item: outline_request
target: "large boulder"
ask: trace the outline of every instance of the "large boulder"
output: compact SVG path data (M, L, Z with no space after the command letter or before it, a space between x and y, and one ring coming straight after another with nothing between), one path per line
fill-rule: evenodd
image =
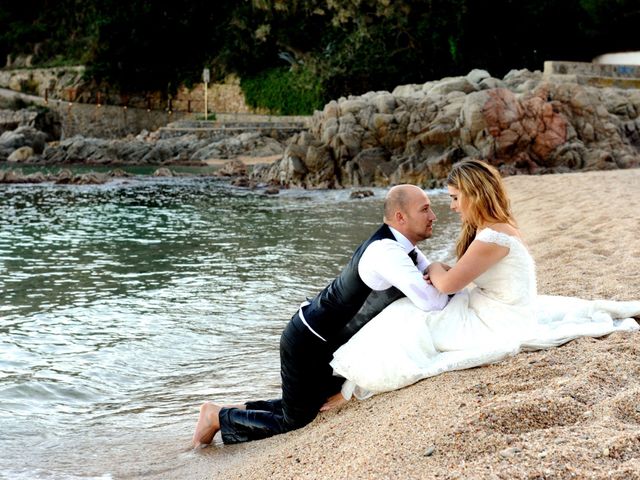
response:
M242 177L247 175L247 167L245 163L238 159L234 159L227 162L216 172L218 176L229 177Z
M284 152L284 145L278 141L268 136L263 135L258 132L245 132L240 134L231 136L226 136L211 142L206 142L198 141L198 147L190 154L190 159L194 161L203 161L211 159L231 159L240 156L263 157L267 156L282 155Z
M6 131L0 135L0 148L16 149L25 146L32 147L35 153L42 153L45 147L47 139L46 134L30 126L22 126L12 131Z
M365 185L372 185L380 182L381 180L376 178L385 172L384 167L379 171L379 167L383 166L390 161L390 156L386 149L379 147L364 149L351 161L346 163L345 168L348 178L343 178L343 184L356 186Z
M3 132L0 136L0 161L8 160L13 153L19 150L21 151L15 154L10 161L23 161L27 158L23 158L26 152L31 151L31 156L41 154L45 148L47 138L46 134L30 126L21 126L13 130ZM30 150L22 149L27 146Z
M15 150L7 159L8 162L14 162L21 163L27 161L34 156L34 151L32 147L27 146L23 146Z
M61 123L60 116L56 111L43 107L29 107L16 110L10 110L4 109L0 110L0 134L7 131L13 131L20 127L30 127L42 133L46 142L59 140L61 136Z

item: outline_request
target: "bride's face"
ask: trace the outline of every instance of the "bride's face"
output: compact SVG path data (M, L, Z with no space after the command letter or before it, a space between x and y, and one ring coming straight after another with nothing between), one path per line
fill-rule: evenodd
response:
M461 216L463 222L466 218L466 212L464 199L462 193L456 188L452 186L448 186L448 190L451 201L450 204L450 208Z

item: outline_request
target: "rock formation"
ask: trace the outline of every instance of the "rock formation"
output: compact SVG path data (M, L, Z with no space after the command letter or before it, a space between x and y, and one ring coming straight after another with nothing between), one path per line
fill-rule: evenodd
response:
M159 138L150 133L122 139L107 139L76 136L59 141L46 143L47 135L31 127L24 126L12 131L5 131L0 137L0 161L7 161L25 164L48 165L71 164L100 165L163 165L167 164L202 165L209 159L233 159L240 155L253 156L281 155L285 146L274 139L256 132L247 132L236 135L222 135L212 138L199 138L193 134L167 138ZM25 147L32 147L28 151Z
M75 136L60 140L60 118L46 109L0 110L0 160L14 164L49 165L71 164L100 165L204 165L208 159L232 159L242 156L283 156L273 164L257 166L243 182L249 185L266 184L275 187L334 188L357 186L380 186L408 182L427 187L440 186L454 161L469 156L483 159L497 166L504 175L640 167L640 90L585 85L575 80L525 70L513 71L501 79L493 78L484 70L474 70L467 75L419 84L399 86L391 92L371 92L330 102L313 116L309 130L297 125L292 131L297 132L282 144L280 138L286 130L256 126L237 128L166 128L115 139ZM222 174L234 177L248 173L230 168Z
M502 79L492 78L485 70L474 70L464 77L446 78L439 81L397 87L391 92L373 92L329 102L322 111L314 114L310 130L291 137L281 161L255 169L253 180L307 188L333 188L351 186L383 186L406 182L427 186L441 185L454 161L467 156L481 158L496 166L506 175L636 167L640 165L640 91L634 89L598 88L570 82L544 80L540 72L512 71Z

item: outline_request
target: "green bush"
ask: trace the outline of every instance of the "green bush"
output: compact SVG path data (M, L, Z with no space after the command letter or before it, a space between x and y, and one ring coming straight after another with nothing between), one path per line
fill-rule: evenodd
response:
M304 67L294 66L294 68L275 68L264 71L253 77L241 79L241 87L248 105L254 108L267 109L271 114L288 115L307 115L312 114L314 110L321 109L325 102L323 93L322 84L317 75Z

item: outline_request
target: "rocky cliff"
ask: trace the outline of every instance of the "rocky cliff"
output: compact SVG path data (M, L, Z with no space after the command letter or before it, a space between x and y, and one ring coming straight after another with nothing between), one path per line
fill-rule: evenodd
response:
M486 71L475 70L464 76L396 88L391 92L373 92L332 101L314 115L310 130L291 137L282 159L272 165L257 169L253 174L254 180L308 188L330 188L371 185L382 186L405 182L428 186L440 185L453 162L467 156L481 158L496 166L506 175L637 167L640 163L640 89L601 88L555 79L544 79L541 72L512 71L502 79L493 78Z

